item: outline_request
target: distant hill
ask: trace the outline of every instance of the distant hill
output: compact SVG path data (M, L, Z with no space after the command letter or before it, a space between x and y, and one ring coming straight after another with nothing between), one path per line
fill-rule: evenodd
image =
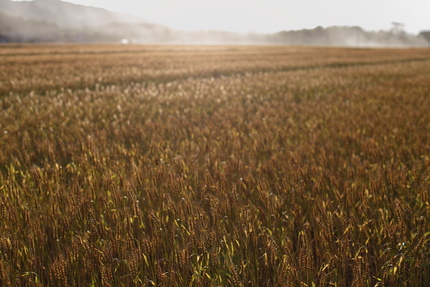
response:
M112 22L133 23L146 23L143 19L134 16L113 12L100 8L86 6L74 4L57 0L40 0L16 2L8 0L0 0L0 11L11 16L25 19L43 21L53 23L62 28L84 28L104 25Z
M125 38L153 41L160 41L167 31L171 31L166 27L150 23L140 18L134 16L108 11L104 9L74 4L57 0L41 0L17 2L6 0L0 0L0 42L115 42L120 41Z
M61 38L61 29L54 24L43 21L27 19L14 16L0 12L0 42L54 42Z
M430 45L424 34L419 36L410 35L404 32L386 31L373 32L365 31L359 27L335 27L308 29L293 31L283 31L273 34L241 34L222 31L211 31L191 32L177 31L161 25L150 23L138 17L109 11L105 9L74 4L58 0L40 0L17 2L6 0L0 0L0 43L11 42L119 42L126 38L129 42L144 43L178 43L191 44L195 43L212 44L216 43L227 44L271 44L320 45L353 46L423 46Z

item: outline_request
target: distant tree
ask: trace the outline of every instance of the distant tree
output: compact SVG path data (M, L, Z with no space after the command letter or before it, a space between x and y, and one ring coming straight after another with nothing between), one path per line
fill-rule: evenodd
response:
M425 39L430 43L430 30L425 30L427 31L421 31L419 34L419 36Z
M399 34L403 32L404 32L404 30L405 24L397 22L392 22L391 25L391 31L394 33Z

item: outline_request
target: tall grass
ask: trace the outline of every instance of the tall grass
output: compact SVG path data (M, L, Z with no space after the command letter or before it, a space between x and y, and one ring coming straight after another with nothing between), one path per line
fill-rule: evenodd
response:
M430 113L430 50L380 50L267 47L217 47L57 46L1 46L0 108L0 286L424 286L430 285Z

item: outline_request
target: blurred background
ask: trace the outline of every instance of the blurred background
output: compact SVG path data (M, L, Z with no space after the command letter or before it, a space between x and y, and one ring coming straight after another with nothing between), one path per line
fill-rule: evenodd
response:
M135 0L117 1L85 0L62 1L58 0L45 0L23 1L0 0L0 42L97 42L142 43L263 44L327 45L364 47L385 46L428 46L430 42L430 21L426 14L430 9L430 2L421 0L403 1L351 1L347 3L335 0L319 1L282 1L276 0L260 1L256 0L250 1L232 0L212 1L202 0L198 1L186 0L139 1Z

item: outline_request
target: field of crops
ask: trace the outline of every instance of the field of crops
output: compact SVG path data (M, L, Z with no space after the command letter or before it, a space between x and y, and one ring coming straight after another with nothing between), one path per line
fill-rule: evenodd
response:
M303 47L273 47L70 45L2 45L0 49L0 286L430 286L430 49L354 49Z

